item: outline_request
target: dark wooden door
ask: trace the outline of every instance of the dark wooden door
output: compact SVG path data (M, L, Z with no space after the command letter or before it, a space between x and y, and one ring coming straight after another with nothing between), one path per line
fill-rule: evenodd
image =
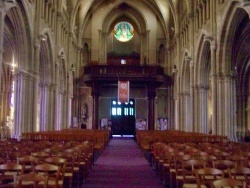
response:
M112 134L115 135L134 135L135 131L135 104L134 99L130 99L128 103L120 103L115 99L114 98L111 102L111 107L112 111L111 115L112 125Z

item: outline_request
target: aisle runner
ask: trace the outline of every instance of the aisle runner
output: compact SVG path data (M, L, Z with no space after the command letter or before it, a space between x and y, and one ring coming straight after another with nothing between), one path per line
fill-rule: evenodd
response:
M114 137L111 141L97 161L82 187L91 188L127 188L160 188L164 187L159 178L155 175L155 171L151 168L146 160L143 156L135 141L131 139L132 140L128 140L116 139Z

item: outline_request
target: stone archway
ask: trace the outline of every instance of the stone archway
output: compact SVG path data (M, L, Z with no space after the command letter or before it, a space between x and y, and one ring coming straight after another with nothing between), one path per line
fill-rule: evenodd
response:
M184 59L181 76L181 81L180 100L180 110L182 111L180 114L180 129L186 131L191 131L193 130L192 123L192 118L190 118L192 115L191 96L191 81L190 68L191 58L186 54L185 53Z
M245 3L232 3L229 8L228 12L225 16L227 21L222 27L222 31L227 31L222 33L221 40L221 50L219 55L219 59L222 63L219 69L220 71L220 82L219 89L224 92L224 96L222 101L219 105L219 109L220 123L223 125L222 130L222 134L229 136L231 140L243 139L241 138L244 137L245 133L250 126L249 123L249 115L250 115L248 106L250 97L249 96L249 82L250 78L249 74L250 70L250 57L249 53L250 39L250 27L249 12L244 9Z
M197 63L195 69L196 75L195 79L196 93L196 102L195 106L196 110L196 117L197 117L195 126L197 130L196 129L197 132L208 133L212 128L212 123L210 124L212 116L211 118L212 109L209 114L209 109L211 109L212 108L211 103L212 103L211 98L208 97L211 96L211 87L210 89L211 83L210 79L211 71L211 55L210 40L208 36L202 35L199 47L199 50L197 54Z
M3 57L5 58L0 57L1 67L1 71L3 68L2 77L3 80L1 88L8 88L5 92L1 91L1 96L6 99L1 98L1 106L6 109L1 108L1 119L6 121L10 114L10 109L12 105L12 113L10 120L12 125L11 130L11 137L15 138L19 138L22 132L28 131L32 130L32 118L29 112L33 110L32 100L29 100L34 96L28 91L31 87L30 80L34 79L33 78L31 64L31 59L32 53L27 53L31 51L31 40L28 39L30 35L29 24L24 3L20 1L18 5L11 2L3 2L4 6L0 8L1 14L1 22L4 26L0 26L1 30L0 35L4 37L0 41L3 42ZM12 91L15 99L11 101L11 97ZM2 51L2 44L0 47L0 51Z
M50 114L49 112L50 100L50 94L49 96L50 85L52 81L52 72L51 67L52 59L50 51L51 51L50 44L50 40L48 34L43 34L40 44L41 48L40 53L39 74L40 81L39 84L39 89L40 89L39 93L38 102L37 109L38 107L39 121L39 130L42 131L53 130L53 126L52 128L49 121Z

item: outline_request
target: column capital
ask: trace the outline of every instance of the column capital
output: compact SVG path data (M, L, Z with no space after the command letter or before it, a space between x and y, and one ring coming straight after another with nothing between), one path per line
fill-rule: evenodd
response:
M192 59L191 57L187 56L184 57L185 62L190 63Z
M38 49L40 48L41 44L41 35L38 35L34 43L34 47Z
M55 91L56 87L55 84L51 83L49 84L47 85L49 86L47 86L50 92L51 91Z
M211 73L209 76L212 78L216 78L217 76L217 74L215 73Z
M57 56L59 60L60 59L64 59L65 61L66 58L64 54L61 54Z
M217 46L215 39L211 36L204 36L204 41L205 41L209 42L211 46L210 45L211 50L216 50Z
M225 79L231 79L235 77L234 73L232 72L228 73L223 73L222 77Z
M9 9L14 7L17 6L16 0L7 0L9 1L5 0L1 0L0 3L0 11L4 10L4 13L6 13Z
M182 91L184 92L179 92L179 95L185 97L190 96L190 93L187 91Z
M203 84L199 84L195 85L195 88L198 90L208 90L209 89L209 85Z
M69 92L68 90L65 90L61 93L66 96L67 96Z
M249 0L244 0L239 4L243 7L248 6L250 6L250 4Z
M210 42L214 40L212 36L204 35L204 41L206 41Z

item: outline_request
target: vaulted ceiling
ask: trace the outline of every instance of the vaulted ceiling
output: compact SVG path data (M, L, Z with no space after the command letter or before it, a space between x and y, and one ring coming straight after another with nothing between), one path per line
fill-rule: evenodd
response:
M178 12L180 12L180 7L182 7L182 13L186 14L189 8L188 5L188 0L127 0L75 0L69 1L63 0L67 7L71 7L72 13L71 24L74 25L70 28L76 28L76 27L80 29L79 33L81 34L83 31L83 29L93 14L98 11L105 12L106 15L116 11L120 15L116 17L126 16L131 18L136 16L136 20L140 15L143 19L149 12L155 15L160 22L167 39L170 35L172 31L178 32L178 23L175 21L184 15L178 15ZM100 19L104 19L101 16Z

